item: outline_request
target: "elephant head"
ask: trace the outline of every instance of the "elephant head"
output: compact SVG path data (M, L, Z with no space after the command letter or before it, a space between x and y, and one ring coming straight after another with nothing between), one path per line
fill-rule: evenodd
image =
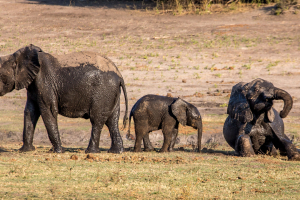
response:
M19 90L24 88L28 86L35 78L38 72L39 72L40 66L38 58L38 52L43 52L40 48L33 45L30 45L20 49L14 53L8 56L0 57L0 97L10 92L15 89Z
M241 82L233 87L228 106L227 113L232 118L236 119L242 123L246 123L252 121L255 116L259 116L260 114L265 113L271 123L275 116L272 108L273 104L273 100L278 100L280 99L284 101L284 105L283 109L280 113L280 117L283 118L287 116L291 109L293 104L293 100L289 93L281 89L277 88L271 83L265 80L261 79L256 79L248 83Z
M198 130L198 149L200 153L201 148L202 128L202 119L200 113L197 108L193 105L189 103L188 103L180 98L178 98L171 106L171 110L174 116L176 117L180 124L181 124L184 126L188 125L189 126L193 127L193 128Z

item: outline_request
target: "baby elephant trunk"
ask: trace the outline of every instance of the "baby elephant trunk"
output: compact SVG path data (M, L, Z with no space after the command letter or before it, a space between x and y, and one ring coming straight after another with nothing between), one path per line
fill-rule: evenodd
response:
M284 101L284 105L283 109L280 113L280 117L283 118L285 118L289 113L292 108L293 104L293 100L289 93L281 89L277 88L275 88L274 91L274 99L278 100L279 99L283 100Z
M198 133L198 151L200 154L201 150L201 146L202 134L202 120L200 116L197 127Z

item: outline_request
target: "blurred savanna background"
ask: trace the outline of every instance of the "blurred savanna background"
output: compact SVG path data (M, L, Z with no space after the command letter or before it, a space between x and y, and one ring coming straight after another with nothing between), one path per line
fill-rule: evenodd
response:
M119 155L106 154L111 142L106 126L102 131L100 146L103 151L101 154L89 155L83 154L90 138L91 126L89 120L67 118L60 116L58 122L63 145L68 151L63 154L52 154L47 152L51 147L43 122L39 120L34 137L34 144L38 150L27 153L17 153L22 144L23 114L26 98L26 90L14 91L0 98L0 198L81 198L160 199L166 198L177 199L236 199L247 198L251 199L296 198L299 193L299 164L295 162L288 162L286 157L272 157L260 155L252 158L244 158L236 157L232 148L227 145L222 134L223 124L227 116L226 112L232 86L241 81L248 82L256 78L262 78L287 91L293 96L294 106L288 117L284 119L286 133L299 148L300 106L299 82L300 24L300 5L294 0L269 1L171 0L162 1L72 0L0 0L0 56L10 54L29 44L33 44L54 55L60 55L78 51L94 51L105 55L116 63L125 80L130 109L138 99L147 94L180 97L196 106L202 115L203 125L202 154L195 153L197 139L195 130L189 127L180 127L175 152L162 154L156 152L130 153L134 145L134 126L131 125L133 138L126 139L126 129L121 131L126 152ZM161 131L155 131L149 135L157 151L162 146L163 138ZM121 94L121 109L120 126L125 111L124 98ZM275 101L275 109L280 110L283 106L283 101Z

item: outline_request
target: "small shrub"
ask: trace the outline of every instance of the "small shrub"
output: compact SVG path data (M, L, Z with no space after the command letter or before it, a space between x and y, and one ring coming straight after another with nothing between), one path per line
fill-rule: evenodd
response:
M283 14L284 11L289 9L290 7L298 4L297 0L280 0L275 6L276 9L274 10L274 14L277 15Z
M277 3L275 7L278 9L285 10L290 8L291 6L296 5L298 4L297 0L280 0L279 3Z

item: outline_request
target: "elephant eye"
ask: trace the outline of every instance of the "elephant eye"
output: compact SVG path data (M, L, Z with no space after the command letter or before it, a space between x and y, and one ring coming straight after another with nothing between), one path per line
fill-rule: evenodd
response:
M7 78L5 77L1 77L1 79L3 83L3 84L7 84Z
M1 76L0 74L0 78L3 84L7 84L8 82L8 77L7 76L2 74Z

